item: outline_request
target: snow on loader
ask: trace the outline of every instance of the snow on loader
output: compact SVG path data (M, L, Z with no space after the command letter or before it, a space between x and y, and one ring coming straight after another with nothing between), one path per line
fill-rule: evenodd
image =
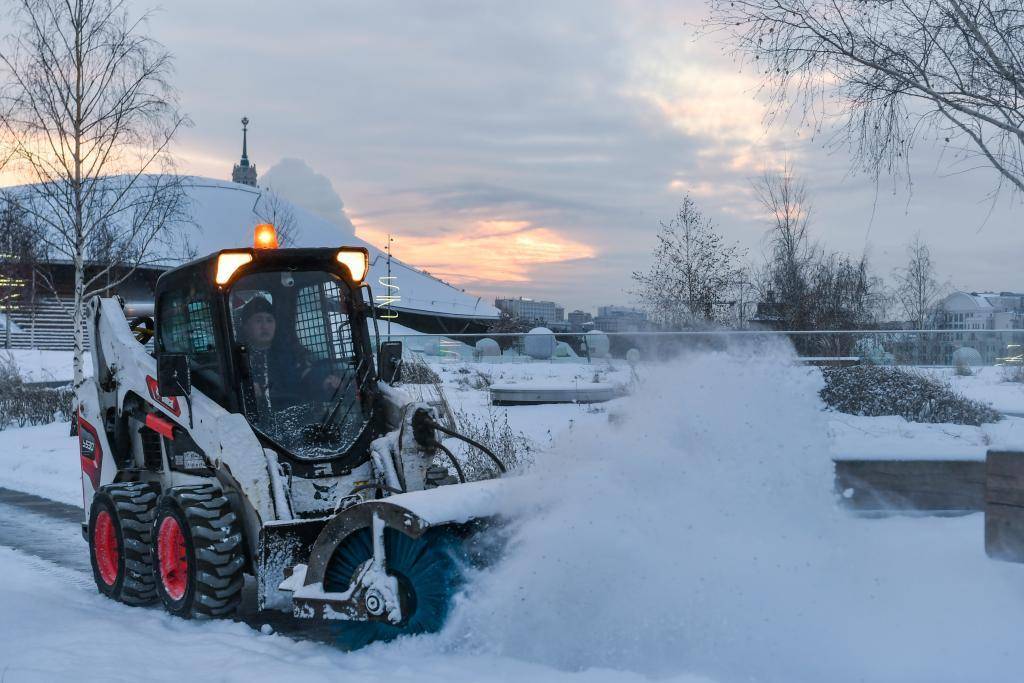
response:
M255 577L258 608L290 609L296 619L331 624L341 645L352 648L379 639L441 628L464 563L476 559L473 540L491 514L497 481L466 482L461 464L439 439L439 430L486 451L499 471L505 469L491 451L440 424L430 406L412 401L394 383L401 369L401 342L382 342L375 360L370 332L372 296L363 281L368 269L368 252L360 248L277 249L272 225L257 227L256 248L221 251L162 274L156 285L153 316L128 321L119 298L95 298L88 304L94 373L78 391L78 427L86 517L83 527L99 592L133 606L160 601L168 612L184 617L231 617L239 606L245 573Z

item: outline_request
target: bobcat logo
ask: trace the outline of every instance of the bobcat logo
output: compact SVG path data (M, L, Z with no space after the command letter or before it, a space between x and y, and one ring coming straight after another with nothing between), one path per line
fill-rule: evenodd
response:
M335 483L324 485L323 486L313 483L314 493L314 499L329 501L334 500L336 496L335 491L337 484Z

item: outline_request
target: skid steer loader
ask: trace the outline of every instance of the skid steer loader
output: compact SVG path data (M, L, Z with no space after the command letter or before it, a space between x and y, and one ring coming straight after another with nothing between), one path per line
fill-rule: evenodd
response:
M394 382L401 370L401 343L381 342L376 360L371 336L372 296L364 282L369 254L362 248L277 249L271 225L257 226L255 248L224 250L163 273L156 284L153 316L128 321L119 298L93 298L88 315L94 373L77 393L77 419L86 517L83 527L99 592L133 606L159 601L169 612L184 617L231 617L239 607L245 574L255 577L259 609L289 609L296 618L334 624L339 642L347 648L398 635L439 629L465 562L475 560L473 537L491 515L498 481L467 482L456 457L442 444L438 431L466 440L437 421L430 406L410 400Z

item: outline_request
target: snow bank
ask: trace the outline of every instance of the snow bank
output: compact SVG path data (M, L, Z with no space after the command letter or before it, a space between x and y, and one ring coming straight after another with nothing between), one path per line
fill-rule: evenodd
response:
M82 506L81 464L77 437L69 437L70 425L62 421L44 425L9 429L0 431L0 486L30 493L73 505Z
M924 423L910 422L899 416L855 416L834 412L829 415L829 430L833 458L840 459L918 460L971 460L984 461L988 449L1024 450L1024 418L1008 417L996 423L987 423L978 427L967 425Z
M849 517L834 506L827 420L817 396L819 373L788 364L788 351L749 356L725 353L694 355L651 377L644 388L622 408L622 426L567 432L535 467L542 483L530 492L507 496L506 507L522 516L512 530L508 556L495 567L474 577L442 638L456 646L532 660L572 671L596 665L660 676L690 671L720 680L827 681L989 680L1012 671L1024 614L1024 574L1020 567L988 561L981 548L982 526L980 516L949 520L906 518L867 520Z
M921 368L922 371L949 383L954 391L974 400L989 403L998 411L1012 413L1024 413L1024 384L1007 380L1008 375L1012 374L1014 368L1003 366L991 366L973 369L973 374L968 376L958 376L953 368Z
M488 655L467 655L430 649L422 639L413 638L387 646L377 646L350 654L313 642L299 642L277 635L265 635L245 625L229 621L200 622L177 619L160 610L128 607L98 596L91 577L0 547L0 571L5 579L0 585L0 679L13 683L67 680L114 682L208 680L228 682L275 681L371 681L465 683L487 680L642 683L643 677L607 670L591 670L575 676L539 665ZM676 683L700 683L696 678L679 679Z
M1 351L5 359L10 358L18 368L24 380L30 382L71 381L73 377L73 354L69 351L47 351L35 349L14 349ZM92 375L92 361L87 356L84 369L86 377Z

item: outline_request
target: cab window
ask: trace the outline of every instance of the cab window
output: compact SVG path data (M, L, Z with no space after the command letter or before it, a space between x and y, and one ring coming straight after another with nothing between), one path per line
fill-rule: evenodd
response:
M188 357L194 386L215 400L220 400L223 394L223 384L211 304L205 296L188 292L165 292L160 299L160 310L158 324L158 334L161 352L184 354Z

